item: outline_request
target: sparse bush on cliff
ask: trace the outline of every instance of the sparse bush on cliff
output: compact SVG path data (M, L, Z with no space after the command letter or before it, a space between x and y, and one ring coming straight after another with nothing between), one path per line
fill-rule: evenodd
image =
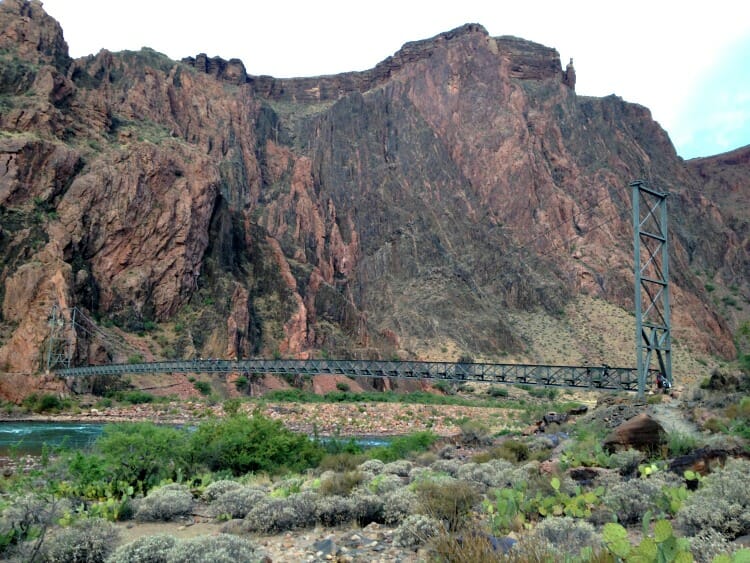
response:
M57 563L103 563L113 550L119 536L119 532L113 524L105 520L97 518L77 520L71 527L61 529L45 542L44 548L45 560Z
M139 521L169 521L181 517L189 515L192 511L193 503L192 495L188 489L181 485L173 484L151 491L139 504L134 518Z

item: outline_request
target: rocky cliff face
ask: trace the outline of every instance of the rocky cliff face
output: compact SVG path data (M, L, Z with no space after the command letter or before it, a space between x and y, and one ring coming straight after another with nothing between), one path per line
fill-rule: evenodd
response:
M732 357L735 352L728 318L705 290L705 274L723 285L738 280L742 315L747 301L748 239L704 186L718 176L713 169L685 165L647 109L613 97L598 99L577 96L572 66L563 71L556 50L514 37L492 38L476 23L411 44L370 71L292 80L250 76L240 61L195 57L176 62L148 49L69 60L60 27L34 1L4 0L0 12L0 372L35 372L43 364L51 306L79 307L129 346L119 348L83 331L71 336L77 361L126 361L128 354L149 357L284 355L404 356L455 359L450 355L552 361L543 348L532 346L517 325L518 312L558 321L583 295L632 309L632 260L628 181L642 177L671 194L675 332L698 354ZM574 356L601 363L609 358L579 349Z

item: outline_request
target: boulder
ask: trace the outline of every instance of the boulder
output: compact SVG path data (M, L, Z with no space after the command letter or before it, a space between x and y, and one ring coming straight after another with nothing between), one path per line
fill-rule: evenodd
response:
M610 435L603 441L603 448L610 453L631 448L643 451L654 451L664 443L666 434L663 427L654 419L646 413L642 413L628 420L616 427Z

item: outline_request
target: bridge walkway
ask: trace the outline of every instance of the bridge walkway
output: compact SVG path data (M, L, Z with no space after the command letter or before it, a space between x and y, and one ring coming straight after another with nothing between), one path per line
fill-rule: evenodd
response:
M635 368L600 366L576 366L478 363L363 360L322 360L248 359L238 360L203 359L199 360L175 360L126 364L113 364L55 369L55 373L61 377L114 376L131 374L212 373L272 374L285 375L341 375L352 377L444 380L460 382L481 382L503 384L521 384L611 390L638 391L638 374ZM647 386L655 380L655 369L648 374Z

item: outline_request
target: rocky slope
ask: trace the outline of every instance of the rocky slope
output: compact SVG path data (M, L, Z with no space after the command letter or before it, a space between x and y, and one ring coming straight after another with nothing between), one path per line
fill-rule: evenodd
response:
M641 177L671 194L674 332L694 356L734 358L733 330L747 315L748 237L707 188L718 176L713 168L684 163L648 110L613 96L601 99L577 96L573 67L563 70L556 50L513 37L492 38L476 23L408 45L369 71L311 78L281 79L248 75L241 61L198 56L177 62L151 50L99 54L71 61L60 27L36 1L4 0L0 10L0 372L33 373L43 365L51 306L80 307L129 346L120 348L84 332L69 335L78 362L126 361L129 356L156 357L277 355L303 357L316 354L445 358L465 353L480 358L550 361L547 347L533 344L522 319L529 313L556 323L582 300L609 303L626 312L632 308L632 241L628 181ZM737 295L735 311L729 316L707 291L705 278ZM571 333L563 345L593 362L607 362L612 349L582 349ZM631 349L631 328L621 334L622 348ZM747 198L747 184L737 183L738 198Z

